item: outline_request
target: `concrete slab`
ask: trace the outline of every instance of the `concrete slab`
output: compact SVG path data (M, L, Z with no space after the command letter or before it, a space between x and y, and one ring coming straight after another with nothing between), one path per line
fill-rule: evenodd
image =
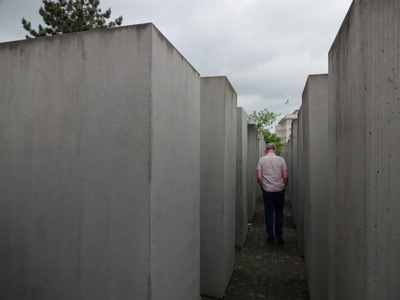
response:
M2 141L0 145L0 263L1 299L198 299L200 283L199 277L200 153L200 76L152 24L145 24L0 44L0 136Z
M400 67L399 45L400 41L400 20L398 16L400 5L399 1L365 1L355 0L352 5L329 52L329 138L331 179L330 218L330 287L329 299L400 299L400 290L398 286L400 242L398 231L400 224L400 206L399 201L400 183L400 91L399 87Z
M298 236L297 243L298 248L298 252L300 256L304 256L304 204L306 196L305 194L304 185L306 184L304 176L306 172L304 159L305 154L303 150L303 134L304 136L303 127L303 112L301 106L298 112L297 133L297 152L296 165L295 170L296 174L294 179L295 183L294 193L296 194L296 209L297 215L296 220L296 228Z
M257 164L260 157L264 156L265 152L265 148L266 146L263 134L259 133L258 132L257 139L257 149L258 147L257 155ZM262 198L262 191L257 182L256 187L256 202L261 196Z
M236 209L235 232L235 247L243 247L248 231L247 201L247 164L248 156L247 123L247 114L240 106L237 110L237 146L236 153L237 151L236 164Z
M289 179L290 201L292 207L293 221L296 227L298 222L299 217L298 202L298 179L299 181L298 172L298 149L297 145L298 125L298 120L293 120L291 124L290 148L289 162L288 171Z
M328 184L329 180L328 155L328 74L321 75L310 75L305 86L302 97L302 128L303 132L302 139L302 161L304 162L302 175L303 181L300 185L300 189L304 192L304 251L306 271L306 278L310 299L328 299L328 261L327 254L329 250L328 243L328 216L329 199Z
M248 160L247 183L247 198L248 204L247 209L248 217L248 221L252 222L255 211L258 192L259 187L257 182L256 171L257 164L259 157L259 151L257 143L258 137L258 130L256 124L248 124Z
M235 236L236 174L236 149L237 145L236 134L237 123L236 118L237 95L226 77L201 77L201 84L201 177L201 294L221 298L225 292L234 268Z

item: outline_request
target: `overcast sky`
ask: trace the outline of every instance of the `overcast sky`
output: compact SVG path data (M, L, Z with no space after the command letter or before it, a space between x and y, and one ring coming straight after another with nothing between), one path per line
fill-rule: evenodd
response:
M169 0L100 0L102 9L112 8L111 20L123 15L123 25L129 25L152 22L202 76L227 76L238 94L238 106L243 107L248 114L265 108L282 116L290 113L301 106L301 97L308 75L328 73L328 52L353 0ZM22 28L21 20L24 16L36 28L43 21L37 11L42 4L42 0L0 0L0 43L10 41L24 39L27 32Z

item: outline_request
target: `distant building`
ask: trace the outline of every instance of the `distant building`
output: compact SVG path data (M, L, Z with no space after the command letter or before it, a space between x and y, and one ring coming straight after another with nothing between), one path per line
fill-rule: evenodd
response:
M277 136L281 138L285 144L288 140L290 136L291 132L291 126L292 120L297 119L298 111L299 110L295 110L292 114L287 114L279 121L278 125L275 126L275 132Z

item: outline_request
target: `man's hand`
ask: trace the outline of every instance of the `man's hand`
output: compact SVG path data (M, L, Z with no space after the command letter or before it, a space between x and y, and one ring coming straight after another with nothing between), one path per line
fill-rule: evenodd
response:
M262 188L262 174L260 170L257 170L257 181L261 188Z
M285 186L286 187L288 183L288 171L286 170L285 169L282 173L282 175Z

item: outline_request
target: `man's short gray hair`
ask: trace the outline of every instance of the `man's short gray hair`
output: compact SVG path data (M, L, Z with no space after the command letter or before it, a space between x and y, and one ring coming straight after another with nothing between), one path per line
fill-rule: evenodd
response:
M267 152L269 150L276 150L276 146L275 143L270 143L266 144L266 148Z

